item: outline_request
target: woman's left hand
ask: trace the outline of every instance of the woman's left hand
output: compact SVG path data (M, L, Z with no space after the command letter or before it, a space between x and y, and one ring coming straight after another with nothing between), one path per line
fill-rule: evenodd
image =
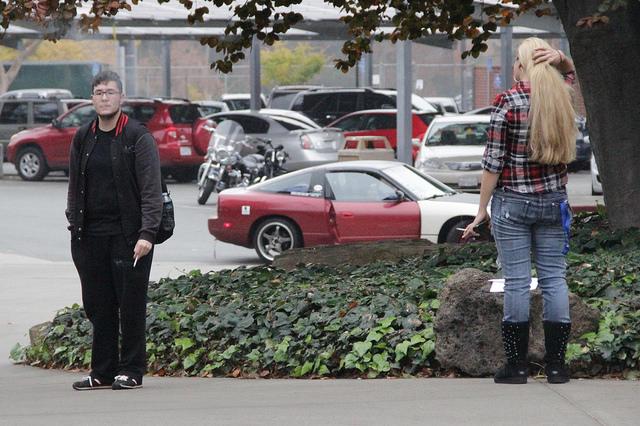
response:
M534 64L547 63L553 66L559 65L563 60L564 56L560 50L549 48L536 48L533 54L533 58Z

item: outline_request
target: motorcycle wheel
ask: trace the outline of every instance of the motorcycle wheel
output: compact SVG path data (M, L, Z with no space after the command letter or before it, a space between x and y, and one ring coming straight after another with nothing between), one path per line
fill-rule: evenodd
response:
M206 203L214 189L216 184L212 179L206 179L203 185L199 188L198 199L197 198L198 204L203 205Z

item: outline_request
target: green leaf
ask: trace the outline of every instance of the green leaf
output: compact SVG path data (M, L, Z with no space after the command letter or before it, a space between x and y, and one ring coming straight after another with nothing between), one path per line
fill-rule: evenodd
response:
M307 361L302 365L301 370L301 372L300 376L303 376L312 371L313 367L313 362Z
M66 352L68 349L68 347L67 346L59 346L55 348L53 356Z
M440 305L440 301L437 299L433 299L431 302L431 309L435 310L439 309Z
M392 317L394 316L385 318L379 322L380 327L385 328L387 328L391 326L392 324L396 319L396 317Z
M412 345L411 341L405 340L398 344L395 348L395 361L397 362L403 359L407 354L408 348Z
M412 346L421 343L425 342L426 339L421 335L420 334L416 334L412 336L410 340L410 345Z
M372 342L376 342L380 340L383 336L384 335L380 333L375 331L370 331L366 338L366 341Z
M195 345L195 343L191 338L187 337L184 337L180 338L176 338L174 341L174 346L180 348L182 352L186 351L187 350Z
M327 375L330 374L330 371L326 365L322 364L318 369L317 374L321 376Z
M18 362L23 362L24 360L24 356L25 348L21 347L20 343L16 343L13 347L10 352L10 357L13 361Z
M287 352L289 347L289 343L292 337L288 336L284 338L282 342L277 345L276 350L274 356L274 361L277 362L283 362L287 360Z
M375 354L372 359L373 369L378 372L388 372L390 369L390 365L388 361L388 354L385 352L381 354Z
M186 371L192 367L197 363L198 359L198 358L195 353L192 353L186 357L183 361L183 367Z
M369 341L364 341L366 342L357 342L353 344L353 350L359 357L363 357L371 348L373 344Z
M432 340L428 340L421 346L423 359L429 356L435 349L435 342Z

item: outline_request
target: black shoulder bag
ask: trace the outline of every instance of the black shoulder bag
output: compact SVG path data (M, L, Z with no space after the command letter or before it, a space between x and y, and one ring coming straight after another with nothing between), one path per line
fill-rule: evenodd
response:
M166 185L161 173L161 181L163 205L161 219L157 234L155 243L160 244L170 238L173 234L175 226L174 209L173 203Z

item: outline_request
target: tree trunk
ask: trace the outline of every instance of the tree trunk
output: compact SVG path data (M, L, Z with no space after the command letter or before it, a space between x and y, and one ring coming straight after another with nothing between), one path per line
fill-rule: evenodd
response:
M592 147L596 157L603 186L607 214L614 228L640 227L640 140L640 86L637 81L640 70L640 5L638 1L630 0L626 9L606 13L610 20L608 25L600 24L591 28L580 28L575 25L579 19L593 14L602 0L553 0L568 38L572 56L583 93L587 114L587 123Z
M22 65L27 58L35 52L38 47L42 42L42 40L35 40L26 45L24 49L20 51L8 70L5 71L4 67L0 65L0 93L6 92L17 75Z

